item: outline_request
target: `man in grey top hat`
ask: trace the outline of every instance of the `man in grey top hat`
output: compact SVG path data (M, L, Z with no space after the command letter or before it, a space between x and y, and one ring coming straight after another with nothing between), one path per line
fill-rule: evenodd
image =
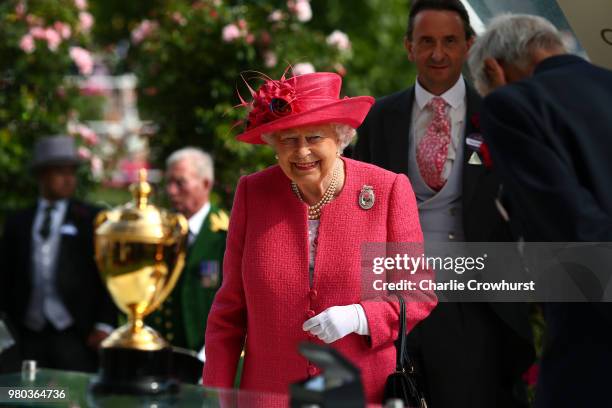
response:
M22 358L36 360L41 367L82 371L95 371L97 367L97 349L116 321L116 310L96 268L93 255L93 221L98 209L72 198L77 186L76 171L81 162L77 154L73 138L68 136L43 137L36 143L31 167L38 181L39 197L36 206L19 211L6 219L1 256L4 264L0 272L0 311L4 311L15 328Z

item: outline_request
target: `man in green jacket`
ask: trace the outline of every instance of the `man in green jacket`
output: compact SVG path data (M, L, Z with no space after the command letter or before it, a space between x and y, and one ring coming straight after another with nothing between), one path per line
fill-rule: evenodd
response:
M209 154L197 148L187 147L174 152L168 158L166 164L166 191L174 209L184 215L188 220L189 227L187 255L184 268L175 288L160 308L147 318L147 323L159 332L171 345L192 350L203 356L204 336L208 314L215 294L221 283L223 258L225 250L226 236L229 219L227 213L208 202L214 179L213 160Z

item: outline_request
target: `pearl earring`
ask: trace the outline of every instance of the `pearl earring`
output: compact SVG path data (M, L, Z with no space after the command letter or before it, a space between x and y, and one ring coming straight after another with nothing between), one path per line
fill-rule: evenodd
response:
M279 157L276 153L274 156L277 161L279 158Z

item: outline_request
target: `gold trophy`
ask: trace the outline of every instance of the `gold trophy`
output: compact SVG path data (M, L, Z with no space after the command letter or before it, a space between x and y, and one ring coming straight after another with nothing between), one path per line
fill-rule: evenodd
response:
M102 277L115 303L128 317L128 323L117 329L102 342L100 354L100 371L90 385L94 393L155 394L178 391L178 383L171 377L172 351L169 344L154 330L144 325L143 318L157 308L172 291L183 269L188 225L184 216L159 209L149 203L151 187L146 180L146 170L139 171L139 182L130 186L134 201L111 210L100 212L95 221L95 258Z

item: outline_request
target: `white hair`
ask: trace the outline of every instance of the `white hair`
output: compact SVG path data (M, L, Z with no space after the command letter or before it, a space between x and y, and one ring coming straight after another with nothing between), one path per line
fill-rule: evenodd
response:
M166 160L166 167L167 169L179 162L183 160L188 160L194 167L198 176L202 179L206 179L213 183L214 181L214 167L213 160L210 154L199 148L193 147L186 147L173 152Z
M492 58L511 64L521 69L527 69L532 64L533 52L538 49L553 50L565 50L561 35L552 23L544 18L533 15L505 13L492 19L485 33L479 37L471 47L468 59L468 64L477 89L482 94L488 93L490 86L484 63L485 59Z
M329 125L335 133L337 141L339 151L341 154L348 145L349 145L356 134L356 130L352 127L350 125L338 123L331 123ZM260 136L266 143L273 146L275 141L274 137L275 133L264 133Z

